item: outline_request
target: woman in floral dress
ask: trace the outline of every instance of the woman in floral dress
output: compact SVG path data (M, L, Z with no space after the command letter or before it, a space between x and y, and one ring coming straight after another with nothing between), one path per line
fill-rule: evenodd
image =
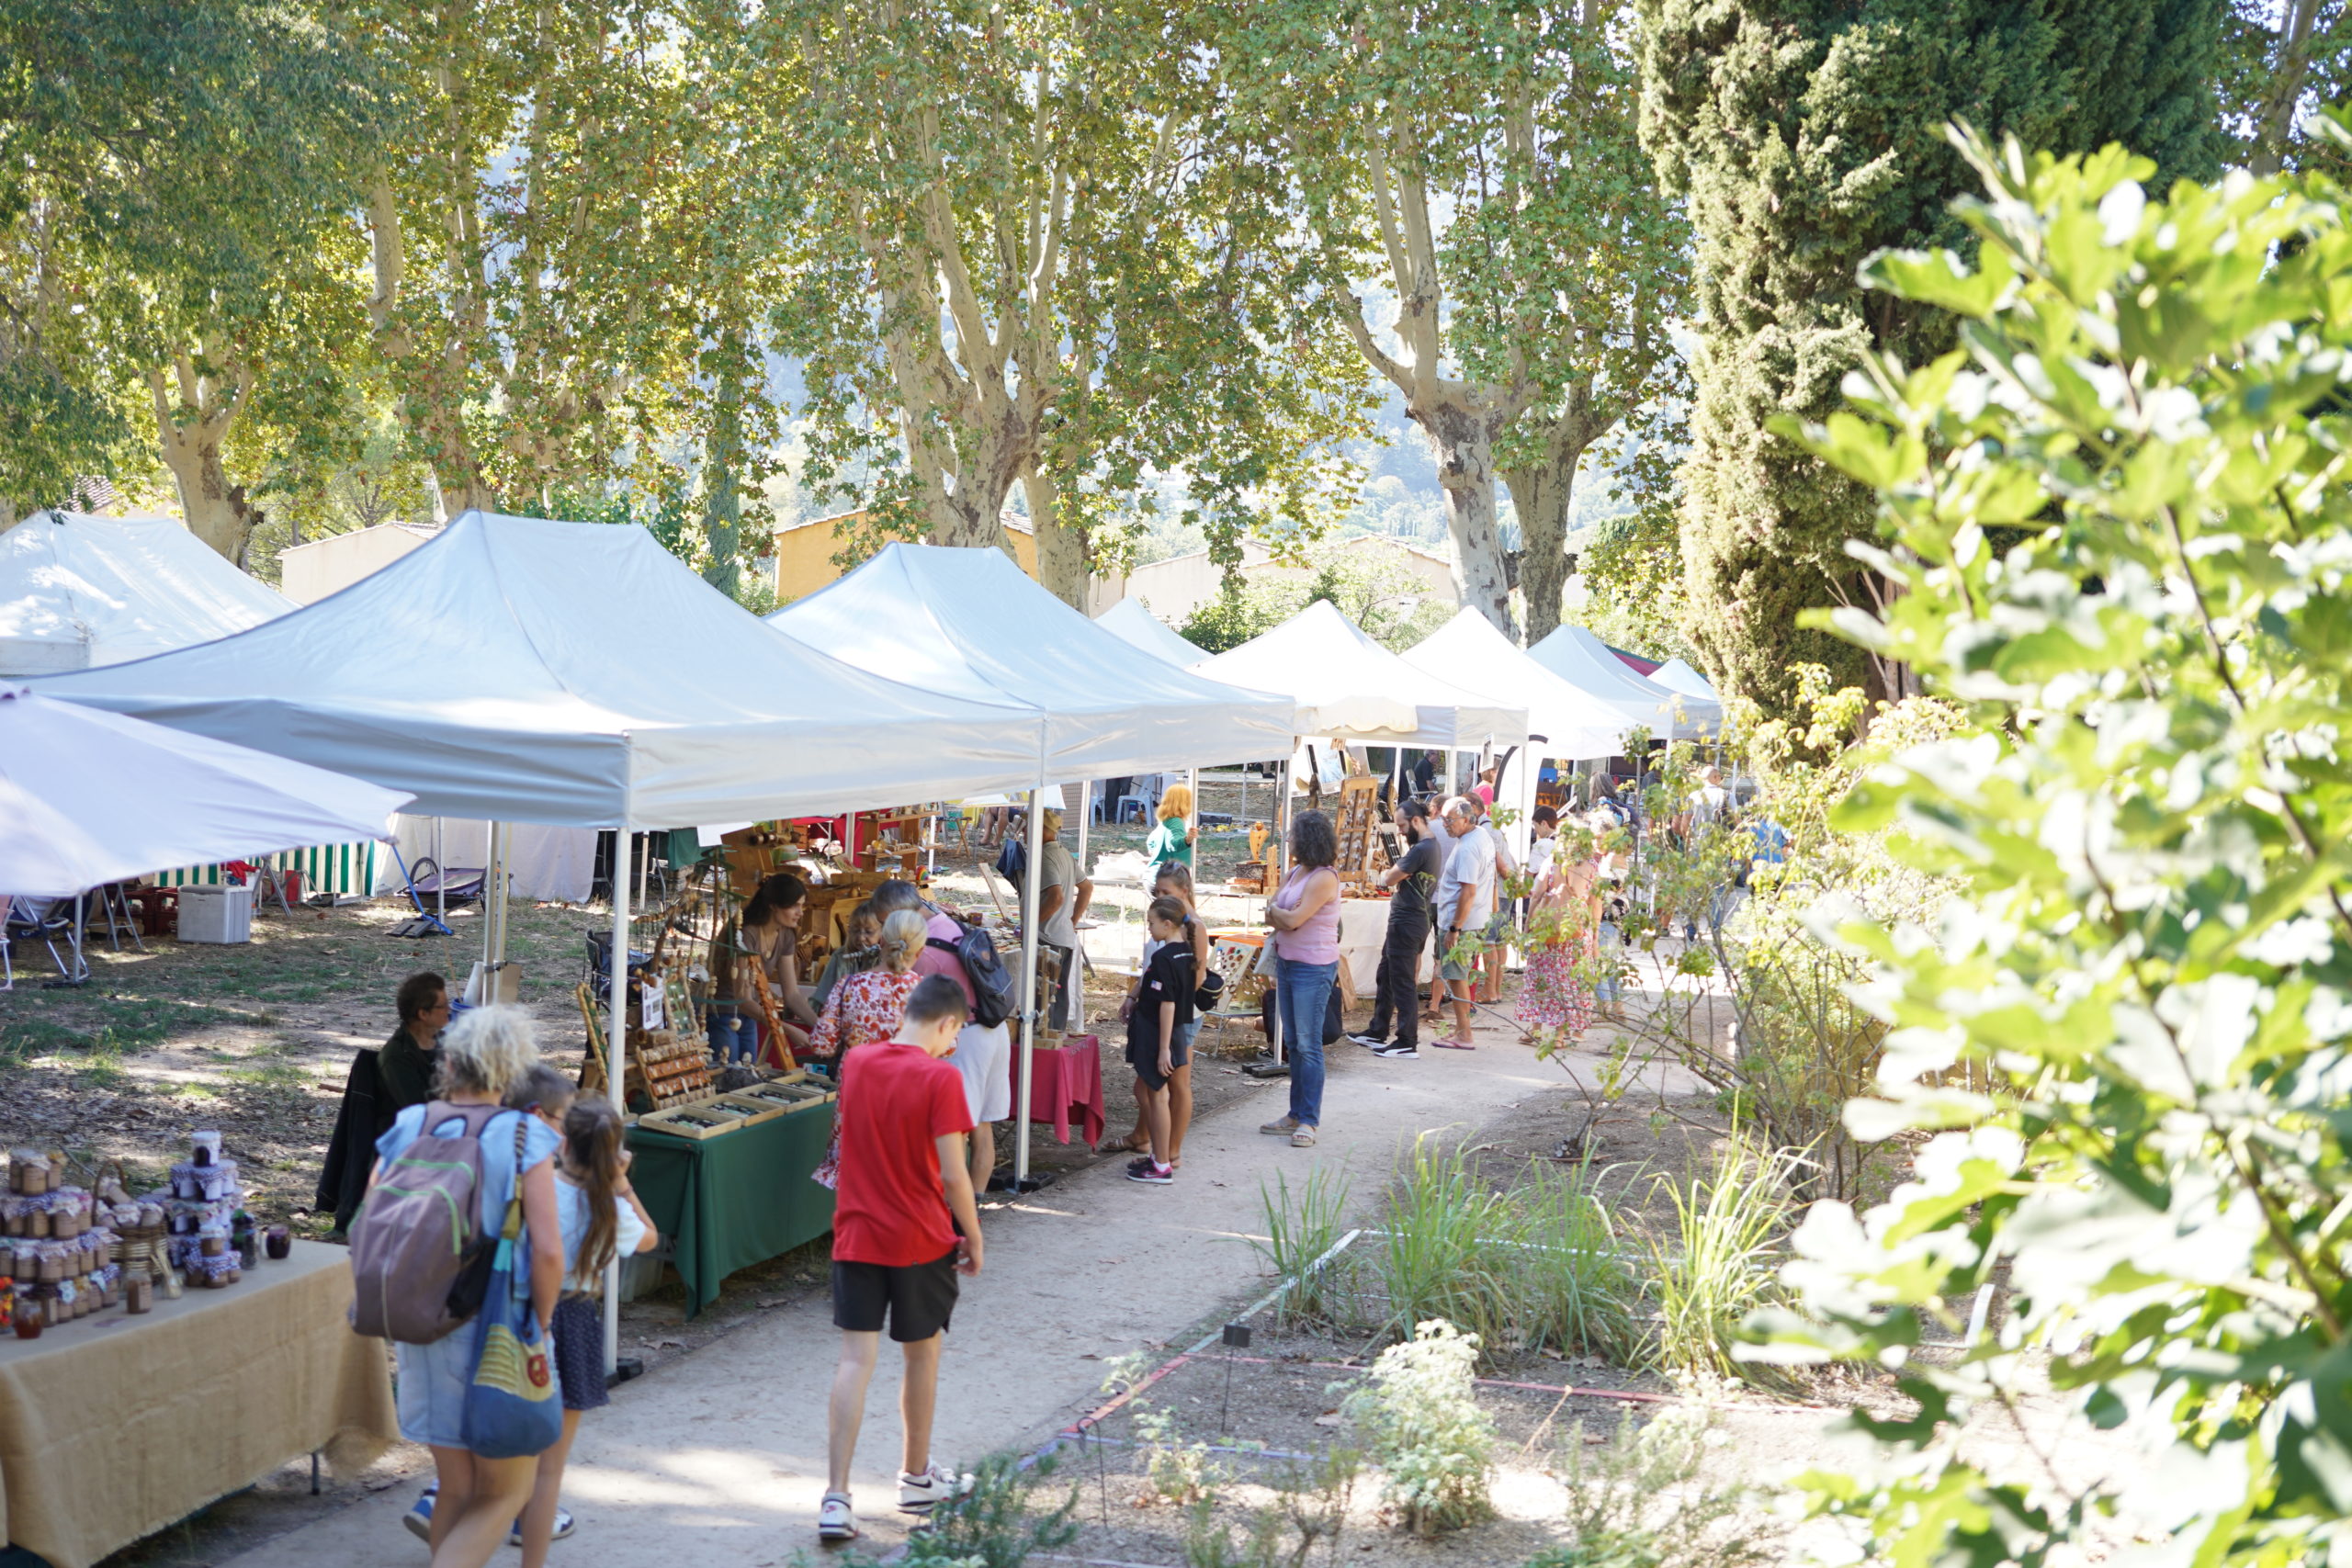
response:
M1528 921L1529 953L1515 1016L1530 1039L1547 1034L1568 1042L1579 1039L1595 1019L1593 994L1575 971L1577 962L1590 953L1599 915L1599 867L1586 826L1572 814L1563 817L1555 851L1531 896Z
M924 948L927 926L921 915L904 909L894 911L882 924L879 967L839 978L809 1038L809 1054L818 1060L836 1061L854 1047L889 1038L897 1029L906 1001L919 979L914 967Z

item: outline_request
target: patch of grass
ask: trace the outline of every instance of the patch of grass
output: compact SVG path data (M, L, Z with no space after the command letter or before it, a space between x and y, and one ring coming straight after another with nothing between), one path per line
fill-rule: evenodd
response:
M1280 1173L1272 1190L1261 1185L1261 1201L1268 1239L1251 1242L1288 1288L1280 1305L1283 1313L1317 1320L1329 1314L1329 1283L1325 1270L1317 1267L1342 1235L1349 1185L1346 1176L1329 1167L1314 1168L1295 1196L1284 1175Z
M1710 1177L1694 1178L1687 1188L1659 1178L1674 1206L1677 1223L1672 1238L1653 1241L1654 1295L1658 1310L1657 1356L1665 1366L1680 1373L1741 1379L1770 1387L1791 1387L1787 1373L1781 1369L1733 1360L1740 1324L1755 1310L1781 1299L1775 1265L1793 1208L1790 1181L1803 1156L1786 1149L1761 1156L1736 1145Z
M225 1070L224 1076L233 1082L255 1088L292 1088L308 1086L311 1076L292 1063L281 1060L263 1059Z
M1496 1191L1469 1168L1466 1149L1438 1153L1425 1138L1418 1143L1391 1195L1375 1270L1387 1296L1389 1331L1403 1336L1423 1322L1442 1318L1475 1334L1493 1350L1544 1347L1623 1357L1634 1346L1636 1287L1586 1168L1532 1169L1521 1185L1509 1191Z

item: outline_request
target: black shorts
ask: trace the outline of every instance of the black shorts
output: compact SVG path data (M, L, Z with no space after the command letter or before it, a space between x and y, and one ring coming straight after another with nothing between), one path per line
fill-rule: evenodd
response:
M835 1327L853 1332L881 1332L887 1317L890 1339L902 1344L923 1341L947 1329L959 1292L954 1247L932 1262L899 1267L836 1259L831 1266Z
M1159 1072L1159 1053L1157 1039L1147 1042L1131 1037L1126 1051L1127 1061L1145 1087L1156 1092L1166 1088L1170 1080ZM1178 1027L1170 1043L1170 1058L1171 1070L1189 1065L1191 1051L1190 1028Z

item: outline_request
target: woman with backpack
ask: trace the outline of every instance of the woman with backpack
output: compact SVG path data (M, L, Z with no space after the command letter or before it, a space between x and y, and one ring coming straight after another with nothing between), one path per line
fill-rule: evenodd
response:
M464 1163L449 1156L469 1154L480 1164L472 1235L496 1239L518 1193L523 1228L513 1256L517 1283L527 1275L529 1304L544 1344L562 1288L564 1259L553 1159L560 1139L537 1117L502 1106L503 1098L537 1062L532 1020L519 1006L470 1009L441 1038L434 1100L403 1111L378 1144L378 1163L369 1200L354 1225L354 1264L363 1290L387 1299L360 1305L401 1321L443 1310L440 1301L400 1302L401 1279L370 1279L368 1261L397 1252L404 1235L385 1233L401 1225L422 1232L432 1224L430 1204L379 1202L376 1190L408 1178L400 1158L424 1139L446 1167ZM403 1438L429 1448L435 1461L438 1493L430 1525L431 1568L482 1568L507 1540L534 1489L536 1455L492 1459L468 1448L468 1400L477 1370L478 1334L463 1321L424 1344L395 1329L398 1423ZM446 1218L439 1236L422 1236L436 1252L448 1250ZM358 1320L362 1332L388 1332Z

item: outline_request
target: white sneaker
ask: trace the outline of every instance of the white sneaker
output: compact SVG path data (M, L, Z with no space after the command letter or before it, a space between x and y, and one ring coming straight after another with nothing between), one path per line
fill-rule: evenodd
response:
M1347 1037L1351 1043L1378 1052L1388 1043L1383 1039L1368 1032L1350 1033Z
M821 1502L818 1524L818 1532L821 1540L838 1542L856 1539L859 1534L852 1506L852 1499L846 1493L826 1493Z
M1375 1048L1374 1054L1385 1059L1419 1059L1419 1054L1416 1046L1400 1043L1385 1043Z
M927 1513L939 1502L955 1500L968 1495L974 1488L974 1477L934 1463L926 1472L917 1474L903 1472L899 1476L900 1510L905 1512Z

